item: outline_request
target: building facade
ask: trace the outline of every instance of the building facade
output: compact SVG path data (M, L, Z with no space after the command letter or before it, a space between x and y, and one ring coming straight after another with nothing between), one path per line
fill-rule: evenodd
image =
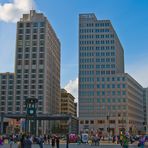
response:
M12 113L13 109L13 105L14 93L14 73L10 73L9 72L5 73L0 73L0 114L8 114ZM7 129L8 125L10 128L11 124L10 120L5 118L4 123L4 127L3 131L5 132L8 131L8 127ZM13 130L12 128L11 131Z
M130 76L124 72L124 52L123 48L115 31L110 21L108 20L98 20L94 14L80 14L79 17L79 97L79 106L80 132L83 131L101 132L105 135L112 134L119 134L121 130L133 132L137 132L142 130L142 126L143 118L142 109L143 105L142 102L143 89L141 85L137 82ZM136 127L133 126L136 125Z
M77 108L76 108L74 100L75 100L74 96L66 91L65 89L61 89L61 114L69 114L76 117L76 112Z
M14 105L13 112L16 113L26 113L25 104L25 100L30 97L34 98L34 97L38 99L38 104L37 113L40 114L44 113L45 114L56 114L60 112L60 43L53 28L45 16L41 13L37 13L35 10L31 10L29 14L23 14L23 16L17 23L16 47L15 70L15 85L14 98L13 107ZM44 134L48 129L49 123L43 121L38 123L37 127L44 129Z
M65 89L61 89L61 114L68 114L74 117L74 118L78 117L76 115L77 110L76 103L73 101L75 100L74 96L66 91ZM68 132L68 124L70 124L66 121L61 121L60 124L62 131L66 133ZM76 134L78 130L77 129L78 127L77 122L77 118L75 121L74 119L70 122L72 123L72 127L71 131L75 131Z
M8 72L6 73L0 73L0 113L12 113L13 109L13 104L14 92L13 94L14 90L14 73L10 73Z
M143 97L143 105L144 119L144 126L146 134L148 134L148 88L144 88Z
M38 105L38 113L59 113L60 103L59 105L60 97L60 43L52 27L46 17L41 13L36 13L35 10L31 10L29 14L24 14L23 16L17 24L16 52L15 67L15 76L16 74L15 83L15 90L14 112L18 112L21 113L25 112L25 105L24 101L29 97L34 97L39 100Z

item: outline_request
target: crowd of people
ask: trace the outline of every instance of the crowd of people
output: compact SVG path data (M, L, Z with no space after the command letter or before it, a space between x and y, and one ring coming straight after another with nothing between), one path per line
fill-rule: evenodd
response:
M12 148L13 144L18 144L18 148L32 148L32 144L38 144L39 146L39 148L43 148L44 143L45 144L48 144L52 146L54 148L55 148L56 145L56 148L59 148L60 140L60 138L58 136L54 135L50 136L50 135L39 136L35 136L27 134L11 134L13 135L5 136L7 135L1 136L0 137L0 148L1 148L4 143L10 144L10 148Z
M45 144L48 144L52 146L52 148L59 148L60 141L60 137L55 135L50 136L50 135L39 136L35 136L27 134L11 134L13 135L5 136L0 136L0 148L1 148L4 143L6 143L10 144L10 148L12 148L13 144L17 143L18 144L18 148L32 148L32 144L38 144L39 148L43 148L44 143ZM121 144L122 148L127 148L129 147L129 143L134 143L132 142L138 141L138 147L143 148L145 147L145 142L148 141L148 137L147 139L146 136L142 135L140 137L134 138L134 137L129 135L129 133L122 133L118 136L114 136L112 140L113 143L117 144ZM84 134L82 138L82 135L77 137L77 142L78 144L83 143L87 143L93 145L100 145L100 141L101 139L103 140L102 136L94 135L87 137L88 134ZM71 137L74 137L73 133ZM70 136L69 138L69 143L70 141Z
M122 133L118 136L114 136L113 139L113 143L119 144L120 143L122 147L123 148L128 148L129 147L129 143L131 143L131 144L135 142L137 143L138 141L138 145L137 146L141 148L144 148L145 143L147 140L145 136L143 135L137 137L131 136L127 133Z

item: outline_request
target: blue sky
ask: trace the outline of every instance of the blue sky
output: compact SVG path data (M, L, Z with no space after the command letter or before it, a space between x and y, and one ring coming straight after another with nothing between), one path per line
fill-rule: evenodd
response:
M98 19L110 19L114 27L123 46L125 54L125 71L134 77L142 86L147 87L148 85L148 22L148 1L144 0L140 1L141 0L35 0L36 10L42 12L47 16L55 31L61 43L61 86L63 87L68 84L71 79L71 86L78 76L78 17L79 13L95 13ZM16 24L11 22L12 21L6 22L0 18L0 72L10 71L13 72L14 70L15 44ZM13 3L13 0L0 0L0 6L2 6L8 2ZM3 13L0 8L0 13Z

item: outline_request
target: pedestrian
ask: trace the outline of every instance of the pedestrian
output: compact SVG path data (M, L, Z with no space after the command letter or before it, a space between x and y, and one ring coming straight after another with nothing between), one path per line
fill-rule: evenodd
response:
M24 133L21 137L19 146L22 148L24 148L25 136L25 135Z
M50 146L50 135L47 136L48 143Z
M57 148L59 148L59 145L60 141L58 136L56 139L56 144Z
M1 135L0 138L0 148L4 147L2 146L3 144L3 139Z
M13 136L12 134L9 138L9 140L10 148L12 148L13 142Z
M56 147L55 146L55 137L53 136L51 140L51 142L52 148Z
M39 147L42 148L43 148L43 145L44 141L42 136L38 137L37 138L37 144L39 144Z
M143 148L144 148L145 142L145 138L143 134L140 138L138 145L138 147Z
M25 140L24 141L24 148L32 148L32 141L30 140L30 136L27 136Z
M123 148L128 148L128 145L129 139L127 135L124 135L123 138L122 142L124 142L122 144Z

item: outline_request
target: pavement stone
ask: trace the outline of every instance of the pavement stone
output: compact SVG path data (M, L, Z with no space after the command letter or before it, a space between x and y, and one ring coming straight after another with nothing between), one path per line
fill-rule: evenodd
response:
M102 144L99 146L92 146L88 144L69 144L69 148L120 148L122 147L118 144L114 144L110 143L112 144ZM136 144L132 145L129 145L129 148L138 148ZM3 148L10 148L10 145L8 144L6 144L1 147ZM39 148L39 145L33 144L32 148ZM51 146L46 144L44 144L44 148L51 148ZM60 148L66 148L66 144L62 144L61 143ZM12 148L17 148L17 144L13 144ZM145 148L148 148L148 146L145 146Z

